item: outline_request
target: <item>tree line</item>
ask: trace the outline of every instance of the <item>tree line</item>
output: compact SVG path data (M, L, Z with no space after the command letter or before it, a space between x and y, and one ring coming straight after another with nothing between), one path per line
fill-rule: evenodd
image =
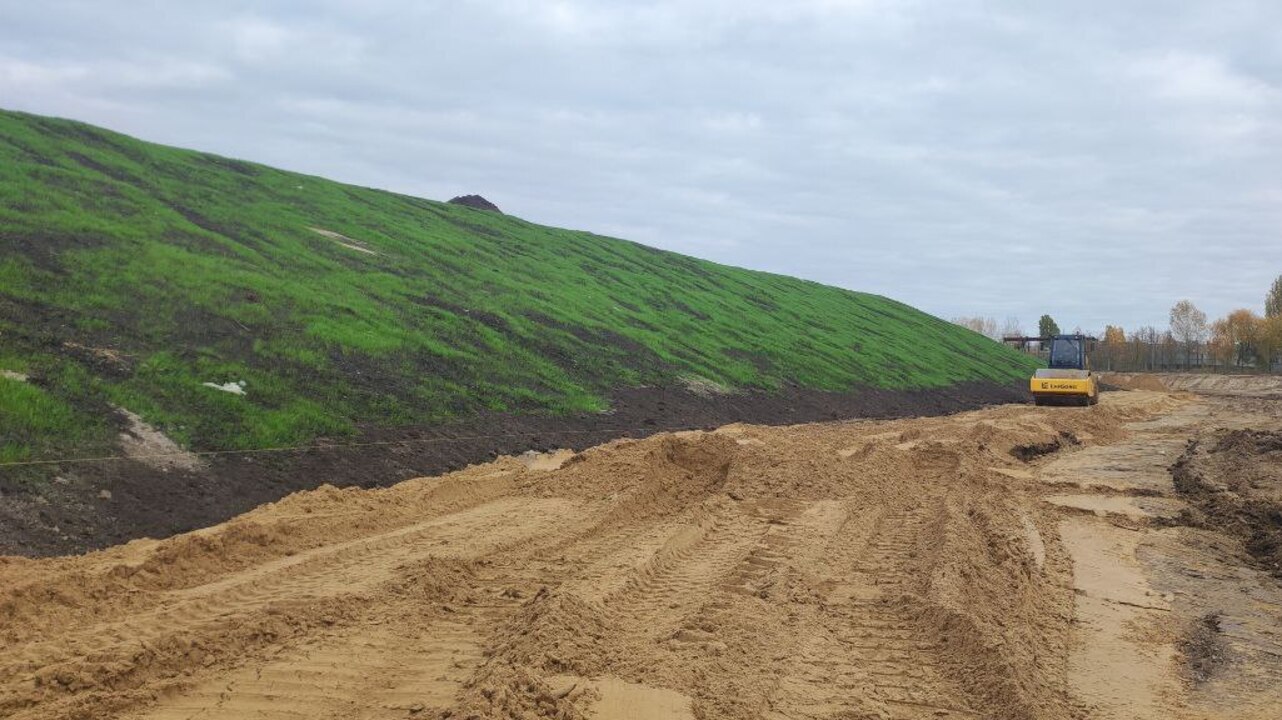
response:
M1017 317L1009 317L999 326L994 318L978 316L963 316L953 318L952 322L979 333L999 342L1008 337L1024 335L1023 327ZM1037 336L1045 337L1061 334L1060 328L1050 315L1042 315L1039 320ZM1074 332L1081 333L1080 327Z
M1203 369L1227 371L1250 370L1275 371L1282 363L1282 276L1278 276L1266 294L1262 315L1248 308L1239 308L1212 322L1191 300L1180 300L1170 308L1168 328L1145 326L1127 331L1121 326L1107 325L1102 333L1094 334L1099 339L1090 354L1093 367L1103 370L1125 371ZM992 318L960 317L952 321L1000 342L1005 337L1025 335L1017 318L1008 318L1000 327ZM1048 314L1039 319L1037 336L1061 334L1060 327ZM1073 332L1082 333L1080 326Z

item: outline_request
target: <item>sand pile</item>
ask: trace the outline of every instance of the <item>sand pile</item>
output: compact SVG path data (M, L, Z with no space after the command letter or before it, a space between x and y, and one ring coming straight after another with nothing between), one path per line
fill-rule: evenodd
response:
M1161 409L1165 396L1119 392L1098 408L1047 410L1015 405L942 418L773 427L741 426L612 442L571 456L505 458L448 475L372 490L323 488L290 496L213 528L159 542L146 540L78 557L0 562L0 715L17 718L464 717L558 718L607 717L620 705L666 708L663 716L905 718L931 717L1070 718L1064 667L1072 604L1070 569L1044 505L1020 477L1016 448L1054 443L1069 435L1084 446L1122 436L1121 424Z
M1282 397L1282 378L1268 374L1221 374L1192 372L1194 373L1101 373L1101 378L1105 383L1125 390L1170 391L1187 392L1213 396L1272 398Z

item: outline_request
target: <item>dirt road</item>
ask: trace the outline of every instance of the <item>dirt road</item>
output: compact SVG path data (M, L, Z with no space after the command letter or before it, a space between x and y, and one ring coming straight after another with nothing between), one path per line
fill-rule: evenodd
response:
M904 718L1277 718L1282 667L1282 586L1225 516L1188 487L1178 492L1167 469L1188 453L1188 441L1221 428L1278 429L1276 403L1139 391L1109 393L1095 409L1007 406L942 418L774 427L742 426L616 442L586 451L514 458L378 490L324 488L294 495L213 528L159 542L145 540L83 556L37 560L0 557L0 716L18 718Z

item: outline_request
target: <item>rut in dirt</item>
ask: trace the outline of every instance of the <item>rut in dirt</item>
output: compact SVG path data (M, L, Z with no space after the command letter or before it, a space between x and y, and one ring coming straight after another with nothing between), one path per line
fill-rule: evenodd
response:
M1246 551L1263 569L1282 579L1282 431L1237 429L1218 431L1195 438L1172 467L1171 472L1176 490L1193 504L1184 514L1181 521L1193 526L1221 530L1241 540Z

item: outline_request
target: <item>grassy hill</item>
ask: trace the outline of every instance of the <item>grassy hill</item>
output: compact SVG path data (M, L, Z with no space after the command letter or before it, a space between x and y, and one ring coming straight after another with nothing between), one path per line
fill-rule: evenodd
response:
M544 227L508 216L335 182L197 152L150 144L81 123L0 111L0 369L32 375L30 384L0 378L0 462L108 449L115 435L105 407L125 406L193 449L257 448L350 434L363 422L383 426L444 421L485 411L556 413L605 409L612 388L706 380L731 388L774 391L788 384L826 390L929 388L976 380L1006 382L1024 375L1031 361L980 336L892 300L776 275L733 268L590 233ZM243 396L204 385L244 382Z

